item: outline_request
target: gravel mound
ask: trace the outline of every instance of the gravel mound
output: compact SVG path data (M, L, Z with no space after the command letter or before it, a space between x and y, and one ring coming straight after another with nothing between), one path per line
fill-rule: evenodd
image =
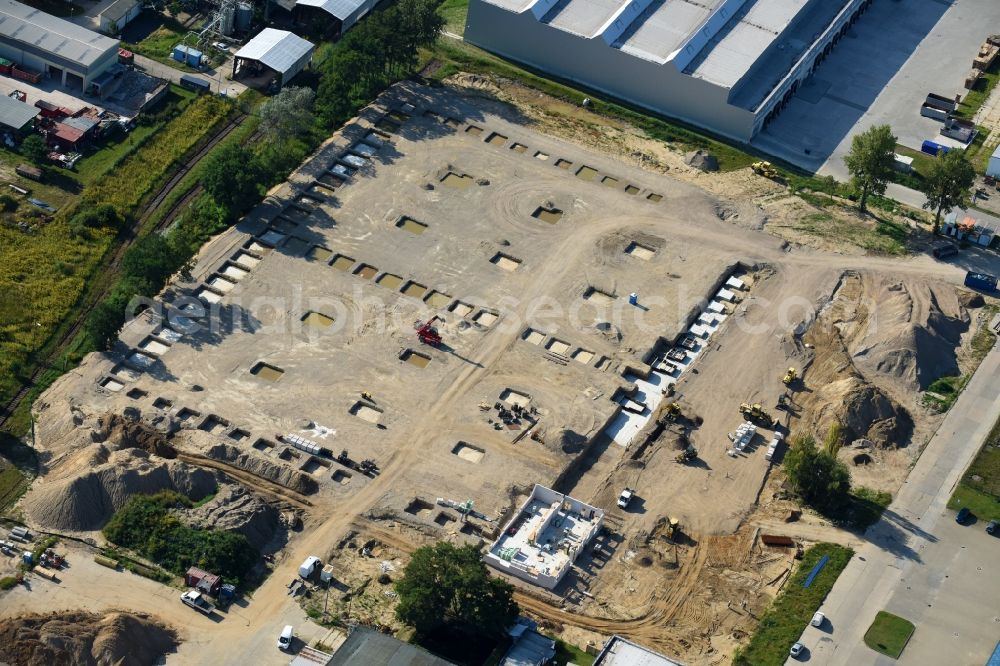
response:
M63 666L148 666L156 663L166 654L174 651L178 642L175 632L158 624L147 615L112 612L103 615L71 611L42 615L29 615L0 621L0 662L21 666L50 666L56 664Z
M302 494L310 494L318 491L318 483L306 473L283 466L243 451L235 447L224 444L219 444L210 448L206 453L207 457L228 463L238 468Z

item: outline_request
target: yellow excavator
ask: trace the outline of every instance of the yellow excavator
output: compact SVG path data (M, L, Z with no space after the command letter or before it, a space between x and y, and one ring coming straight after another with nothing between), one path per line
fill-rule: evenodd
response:
M796 380L798 376L795 368L790 366L782 379L782 381L785 385L789 385Z
M681 411L678 402L670 402L664 404L661 408L661 414L664 419L668 421L674 421L681 416Z
M752 164L751 167L754 173L767 178L774 179L779 176L777 169L775 169L771 163L766 161L757 161Z
M740 413L746 420L757 423L766 427L770 427L774 421L770 414L765 411L760 403L748 404L750 403L741 403L740 408Z

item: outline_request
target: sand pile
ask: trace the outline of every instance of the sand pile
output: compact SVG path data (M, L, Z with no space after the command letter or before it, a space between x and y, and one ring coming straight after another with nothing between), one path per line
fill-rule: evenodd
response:
M214 473L176 461L160 459L141 449L129 449L110 451L105 444L96 444L82 451L73 458L63 463L62 468L76 471L59 478L36 484L22 502L23 509L33 523L42 526L62 530L85 531L100 529L116 510L120 509L134 494L149 494L164 490L174 490L196 501L214 492L217 485Z
M210 458L228 463L238 468L302 494L308 494L315 493L318 489L318 483L306 473L279 465L226 444L218 444L206 451L206 456Z
M84 665L147 666L158 662L165 654L173 652L177 644L177 637L173 630L162 627L146 615L111 612L103 616L84 612L62 612L48 615L31 615L0 621L0 662L21 666Z
M109 412L98 418L96 425L91 433L91 440L96 443L104 443L110 450L133 449L140 449L166 459L172 459L176 457L176 451L168 442L164 435L138 420L138 413L121 415Z
M885 378L899 400L925 389L937 378L961 374L956 353L964 333L969 330L970 320L966 307L977 302L973 299L963 298L953 287L921 281L900 281L880 276L847 274L835 294L830 313L831 320L836 324L854 363L861 373L870 379Z
M183 513L182 520L193 527L208 529L220 529L244 535L255 549L262 550L270 542L279 526L279 514L277 510L241 485L233 484L221 485L215 497L203 505Z

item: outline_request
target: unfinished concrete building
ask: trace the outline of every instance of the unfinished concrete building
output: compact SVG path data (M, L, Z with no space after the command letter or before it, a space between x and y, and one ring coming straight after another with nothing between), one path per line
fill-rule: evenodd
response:
M465 40L488 50L653 111L691 123L736 140L749 141L780 110L872 1L864 0L470 0Z

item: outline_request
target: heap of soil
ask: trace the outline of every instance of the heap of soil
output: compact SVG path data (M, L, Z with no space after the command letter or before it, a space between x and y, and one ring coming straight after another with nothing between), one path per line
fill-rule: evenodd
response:
M688 153L685 157L685 161L688 165L703 171L714 172L719 170L719 165L717 157L701 150Z
M109 412L98 418L97 425L91 433L91 439L96 443L105 443L110 450L133 449L140 449L165 459L175 459L177 454L175 449L169 443L163 434L151 428L138 420L129 419L125 416Z
M823 385L810 397L818 406L815 412L815 431L821 436L828 432L832 423L839 423L846 441L862 438L870 440L879 447L902 446L908 441L913 429L913 422L907 410L874 385L866 382L858 376L849 376Z
M220 529L244 535L255 549L262 550L270 542L279 526L279 514L277 510L241 485L235 484L225 484L220 487L216 495L202 506L183 512L182 520L193 527L208 529Z
M315 479L303 472L291 469L225 444L218 444L209 449L205 454L210 458L228 463L238 468L302 494L310 494L318 491L318 484Z
M112 611L103 616L74 610L44 615L27 615L0 621L0 662L25 666L49 666L55 664L71 666L84 665L147 666L158 662L166 654L174 651L177 645L177 637L175 632L154 622L150 616Z

